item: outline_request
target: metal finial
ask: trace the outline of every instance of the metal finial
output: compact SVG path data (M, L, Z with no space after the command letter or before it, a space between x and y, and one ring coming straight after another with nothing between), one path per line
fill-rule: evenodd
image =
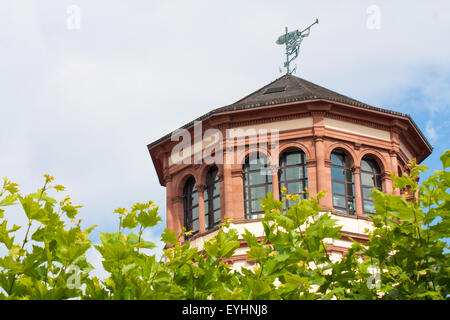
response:
M276 42L277 44L282 45L284 44L286 48L286 61L283 66L287 69L287 74L290 74L296 70L290 70L290 64L293 60L297 58L301 42L305 37L309 36L310 32L310 28L314 25L320 23L317 18L316 21L302 31L298 30L293 31L289 33L287 26L285 29L285 34L279 37Z

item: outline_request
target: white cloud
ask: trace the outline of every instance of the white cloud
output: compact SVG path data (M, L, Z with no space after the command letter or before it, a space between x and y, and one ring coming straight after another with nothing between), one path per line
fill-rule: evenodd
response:
M433 125L432 121L431 120L427 122L425 131L427 136L430 140L431 143L435 143L438 137L438 135L436 131L434 126Z

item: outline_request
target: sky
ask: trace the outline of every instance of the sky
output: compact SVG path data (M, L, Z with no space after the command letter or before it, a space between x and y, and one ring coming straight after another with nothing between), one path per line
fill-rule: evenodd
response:
M280 69L284 60L283 47L274 43L287 26L290 30L301 29L320 19L302 45L295 75L322 86L374 106L410 114L435 149L423 163L432 171L441 169L439 158L443 150L449 149L450 119L450 2L446 1L307 1L216 1L60 0L56 1L0 0L0 175L18 183L23 193L33 192L43 184L43 173L53 174L56 183L64 185L75 204L84 205L79 214L84 226L99 225L92 235L92 241L98 241L99 232L114 232L119 224L113 209L151 200L158 204L164 221L154 230L148 231L147 236L157 242L165 224L165 189L160 186L146 146L152 142L213 109L230 104L281 76ZM23 212L12 210L8 217L11 223L26 224Z

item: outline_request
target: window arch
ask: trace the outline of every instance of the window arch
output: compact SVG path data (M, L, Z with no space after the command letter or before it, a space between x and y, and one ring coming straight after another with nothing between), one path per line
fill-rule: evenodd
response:
M246 219L256 219L258 215L265 212L260 209L261 203L258 199L265 197L268 191L272 192L272 174L269 168L269 160L263 153L253 153L247 157L243 166L244 176L243 175L244 185L244 199L245 215Z
M365 156L361 161L361 168L360 173L361 187L362 201L363 213L376 213L374 208L373 199L368 196L373 193L370 189L375 188L381 191L382 187L381 171L377 162L371 157Z
M193 231L192 235L198 233L199 229L199 207L198 194L194 177L190 177L185 184L184 189L184 224L187 231Z
M220 193L220 184L218 174L218 169L215 165L209 169L209 170L206 176L206 188L204 192L205 210L205 229L209 230L213 228L219 224L221 220Z
M350 159L344 151L337 149L332 152L330 157L331 161L332 192L333 196L333 206L336 212L354 215L355 213L355 207L354 184L353 173L351 169Z
M279 169L278 173L279 181L280 199L282 199L282 195L281 190L284 186L287 190L287 194L299 194L300 198L306 198L307 194L303 192L307 186L308 181L307 177L306 162L306 158L305 154L302 150L298 149L290 149L290 150L283 152L280 157L279 164ZM286 208L288 208L292 205L292 201L288 200L286 202Z

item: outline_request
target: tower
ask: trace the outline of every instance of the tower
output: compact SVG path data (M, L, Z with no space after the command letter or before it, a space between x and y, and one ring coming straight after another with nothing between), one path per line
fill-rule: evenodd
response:
M161 185L166 186L167 228L179 233L183 227L194 232L189 239L193 245L201 248L204 241L214 236L218 229L218 225L225 217L233 219L232 227L243 233L244 227L259 237L263 231L258 215L263 213L258 204L258 199L265 196L269 190L277 200L280 196L280 189L285 187L288 194L306 195L302 192L306 186L313 197L321 190L326 190L326 196L319 201L324 211L330 211L342 226L342 239L331 242L327 247L331 255L342 256L351 244L350 238L363 242L369 239L364 230L371 227L369 215L375 213L369 196L371 187L399 195L400 190L393 190L389 172L400 173L407 171L407 162L414 158L420 163L431 153L432 147L409 115L371 106L314 84L288 73L233 104L216 109L187 124L178 130L149 144L148 148ZM231 259L236 266L247 264L245 240Z

